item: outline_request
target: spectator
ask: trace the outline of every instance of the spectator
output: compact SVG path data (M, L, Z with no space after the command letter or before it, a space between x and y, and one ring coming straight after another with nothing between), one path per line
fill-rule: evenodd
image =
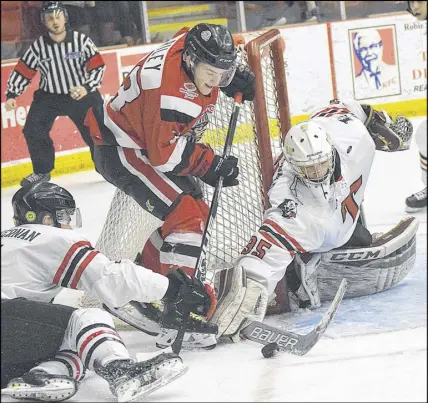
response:
M23 131L29 151L33 166L33 173L24 178L21 182L21 186L42 181L50 181L50 172L54 169L55 153L54 146L49 134L55 120L59 116L67 116L75 123L83 138L93 155L93 143L88 129L83 123L87 110L97 103L102 103L102 99L98 89L101 85L105 67L103 60L91 39L85 35L76 31L70 31L66 30L67 11L61 3L56 1L49 1L42 7L41 18L48 30L47 34L40 37L30 46L18 62L10 76L7 84L6 103L5 108L8 112L16 107L16 97L23 93L39 69L41 76L39 87L34 96Z
M320 16L320 12L319 8L316 4L316 1L300 1L301 13L301 20L304 21L318 21Z
M257 30L272 26L283 25L287 23L286 13L289 6L286 1L245 1L245 7L246 15L247 29L252 30Z
M129 5L127 1L96 1L94 7L91 9L87 9L91 12L93 21L92 28L94 33L99 39L99 46L112 46L120 44L126 44L131 47L134 43L134 36L136 36L137 32L130 9Z
M70 29L78 31L88 36L92 35L91 34L91 28L92 20L91 15L88 11L86 7L95 7L95 1L62 1L62 3L65 7L68 13L68 22Z

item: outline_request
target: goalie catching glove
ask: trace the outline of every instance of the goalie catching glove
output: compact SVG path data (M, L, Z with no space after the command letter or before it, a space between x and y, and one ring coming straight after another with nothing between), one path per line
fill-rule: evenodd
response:
M383 110L380 112L374 110L372 106L362 104L361 106L367 116L365 124L375 144L377 150L386 151L396 151L407 150L410 145L410 140L413 133L413 127L411 122L403 116L398 116L395 121Z
M239 341L239 332L254 321L262 321L266 312L268 301L268 290L261 284L254 280L247 277L244 269L241 265L227 269L220 270L216 273L214 286L217 291L218 300L217 307L210 321L209 322L218 326L218 337L223 336L227 336L231 337L233 341Z
M238 160L237 157L231 156L224 158L217 155L214 158L212 163L205 175L199 178L204 182L213 187L216 186L220 177L224 177L223 184L224 187L233 186L240 184L237 178L239 174Z

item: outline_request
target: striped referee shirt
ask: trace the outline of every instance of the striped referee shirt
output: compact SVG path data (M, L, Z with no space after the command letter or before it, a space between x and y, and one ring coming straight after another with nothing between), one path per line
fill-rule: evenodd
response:
M47 35L42 36L33 42L18 62L10 76L7 85L7 98L14 98L22 94L38 71L41 73L39 88L44 91L51 94L69 94L70 88L77 86L84 86L89 93L100 87L105 69L105 64L94 43L88 36L76 31L68 31L65 40L59 43L54 41Z

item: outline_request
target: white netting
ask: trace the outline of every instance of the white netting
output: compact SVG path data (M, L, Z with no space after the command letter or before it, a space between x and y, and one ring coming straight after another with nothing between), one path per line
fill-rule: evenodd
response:
M207 279L211 278L215 269L232 262L250 239L261 223L263 211L263 191L260 161L264 156L260 154L256 133L255 116L253 104L247 102L242 105L234 138L231 154L239 158L240 178L239 186L223 188L220 198L216 220L214 224L208 250L208 267L211 272L207 274ZM128 258L134 260L138 252L142 251L144 244L151 234L162 222L141 208L132 198L117 189L113 198L104 227L96 245L97 249L113 260ZM270 48L260 50L265 100L267 108L272 149L275 154L280 152L278 107L273 58ZM217 155L222 154L232 109L233 101L220 92L220 96L202 141L211 145ZM97 306L101 303L93 297L86 294L79 303L83 307ZM204 198L209 205L214 189L201 182ZM241 51L239 57L246 63L246 53Z

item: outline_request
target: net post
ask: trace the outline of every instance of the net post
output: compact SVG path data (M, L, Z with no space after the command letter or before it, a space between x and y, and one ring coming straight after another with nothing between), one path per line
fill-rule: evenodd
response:
M283 141L284 137L291 127L291 116L287 93L288 94L285 66L284 53L285 48L283 47L282 38L280 38L272 43L272 50L276 84L279 110L279 115L281 135L281 141Z
M256 130L257 137L259 145L261 170L263 191L262 190L264 207L267 208L269 204L267 195L272 180L273 172L273 160L271 148L268 115L265 99L265 92L263 82L263 76L260 50L264 47L272 43L276 39L281 37L280 33L278 29L272 29L254 39L247 44L246 48L248 63L256 78L256 87L254 103L254 107Z
M268 192L271 185L274 171L269 125L268 114L263 79L261 56L261 51L264 46L271 46L274 70L274 76L278 106L279 122L281 143L291 126L291 116L288 98L284 56L284 41L278 29L272 29L251 41L246 46L247 57L249 65L256 77L256 85L255 98L253 102L257 137L259 145L262 185L263 201L265 209L269 207ZM275 313L290 312L290 305L288 297L288 286L285 278L279 282L275 291L279 298Z

